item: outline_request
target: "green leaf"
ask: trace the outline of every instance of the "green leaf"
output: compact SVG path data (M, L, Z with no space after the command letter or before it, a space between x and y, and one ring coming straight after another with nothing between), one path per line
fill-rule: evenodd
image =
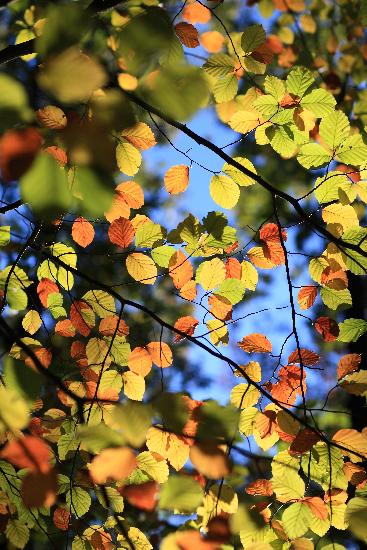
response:
M84 166L76 168L73 174L73 184L72 188L78 199L78 210L83 214L87 216L97 217L102 215L110 209L112 203L114 188L114 183L112 177L99 170Z
M0 229L0 246L4 246L8 244L10 241L10 226L1 226Z
M210 75L214 77L224 77L232 73L233 73L235 64L233 59L228 55L221 53L219 53L214 55L210 56L203 66L203 69Z
M151 88L147 91L147 98L148 102L162 111L168 116L180 121L189 119L205 102L209 92L208 85L202 70L196 67L185 64L178 64L162 68L158 73Z
M122 513L124 509L124 501L121 495L118 490L112 487L105 487L105 489L107 494L108 502L111 506L112 510L117 513ZM96 495L100 503L104 508L108 508L104 495L100 488L96 487L95 490Z
M21 194L24 202L28 202L36 213L51 219L58 213L63 212L68 210L71 204L72 199L65 172L53 158L52 156L46 153L40 153L30 168L20 180Z
M352 305L352 298L349 290L347 289L339 290L335 290L328 287L323 287L320 292L320 296L324 304L331 309L335 310L339 308L343 308L344 309Z
M330 161L332 157L322 146L316 143L310 143L302 146L298 155L297 159L300 164L306 168L316 168L324 165Z
M367 499L360 497L354 497L349 501L347 505L346 516L346 521L349 527L349 529L355 537L367 543L367 525L366 521L367 509Z
M228 278L223 281L219 286L215 294L224 297L230 301L232 305L239 303L242 299L244 295L246 287L244 282L238 279Z
M265 132L269 139L272 147L275 151L281 155L286 158L290 158L295 154L297 150L297 146L293 140L293 135L289 128L285 126L280 126L278 127L273 127L267 128Z
M20 122L30 122L32 119L32 112L28 104L28 100L25 88L21 83L6 74L3 71L0 75L0 131L2 132Z
M246 28L242 35L241 40L241 46L244 52L248 54L252 52L266 41L266 34L264 28L259 24L255 24Z
M334 111L322 119L320 123L319 130L320 135L323 141L333 150L337 148L349 135L350 131L350 127L349 120L343 112L339 111Z
M215 400L206 401L205 406L200 409L200 420L198 428L197 437L200 440L222 438L227 439L231 439L236 432L238 427L239 416L239 412L233 405L223 406L219 405Z
M175 250L173 247L166 245L162 245L164 246L159 246L155 248L151 251L151 255L155 263L161 267L166 268L168 268L170 259L175 252Z
M343 342L356 342L367 330L367 321L360 319L353 318L349 318L339 324L339 329L340 331L337 340Z
M66 494L66 502L72 514L78 518L84 515L89 511L91 504L91 498L88 492L80 487L76 487L74 486L71 491L69 490Z
M163 486L160 493L159 506L161 509L172 510L177 510L182 513L191 513L195 511L202 501L203 497L203 491L198 482L191 477L185 476L172 475Z
M100 424L91 426L85 425L78 427L78 435L84 447L89 451L93 453L98 453L105 448L124 445L126 442L125 434L120 433L101 422Z
M367 154L367 146L364 142L360 134L353 134L353 135L344 140L340 145L337 151L337 155L341 162L352 165L360 166L366 162Z
M214 84L213 89L213 94L216 102L219 103L227 102L233 99L236 95L238 91L238 80L235 74L230 74L218 79Z
M84 301L91 307L95 314L102 318L108 317L116 312L115 300L110 294L105 291L101 290L89 290L82 298L83 302Z
M0 433L10 430L22 430L27 426L30 418L30 410L25 400L13 389L8 389L3 386L0 386Z
M336 103L335 99L332 94L323 89L316 89L304 96L300 103L303 108L308 110L312 112L317 118L321 118L329 114L334 110Z
M275 98L278 102L282 99L286 92L285 82L274 76L267 75L265 79L264 87L266 92Z
M20 521L16 519L9 519L6 526L5 534L7 538L10 542L15 548L23 549L26 545L29 539L29 528Z
M113 408L112 416L116 426L122 430L122 434L127 443L134 447L140 448L146 440L146 434L151 424L152 410L150 406L134 401L129 400L117 405Z
M361 250L367 251L367 228L361 227L351 227L344 232L342 238L346 243L348 243L360 246ZM367 270L367 258L361 254L356 251L348 249L348 255L346 255L346 263L347 267L350 271L356 275L365 275Z
M339 188L348 196L352 188L352 184L348 176L340 172L333 171L324 176L320 177L316 179L315 184L315 188L314 195L320 204L336 200L339 200Z
M33 404L35 400L39 397L42 380L38 372L35 371L27 366L16 361L9 357L8 356L4 362L4 373L3 375L5 384L8 389L14 390L15 393L27 401Z
M273 489L278 499L282 502L297 500L303 498L305 491L305 485L297 470L290 465L285 464L281 471L271 479Z
M137 231L135 235L135 246L143 248L152 248L156 244L160 244L163 238L163 232L162 227L158 224L151 222L147 222L140 226Z
M306 533L309 527L310 523L312 519L312 514L310 510L306 505L301 502L296 503L292 504L283 512L282 518L283 526L287 534L290 539L295 539L301 537Z
M278 112L279 108L278 101L271 95L262 95L255 100L253 104L257 111L259 111L265 119L269 120Z
M314 78L311 72L307 69L303 67L297 67L292 69L288 75L286 81L287 92L295 95L302 98L305 93L314 82Z

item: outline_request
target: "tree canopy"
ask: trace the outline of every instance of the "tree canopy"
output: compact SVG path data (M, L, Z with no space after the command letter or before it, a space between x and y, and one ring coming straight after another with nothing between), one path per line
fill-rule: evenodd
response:
M367 172L367 0L225 0L122 0L13 1L0 2L0 303L1 365L0 394L0 537L6 548L42 548L161 550L342 550L367 543L367 374L365 359L359 351L367 336L363 299L353 285L367 273ZM358 402L359 424L355 426L349 403Z

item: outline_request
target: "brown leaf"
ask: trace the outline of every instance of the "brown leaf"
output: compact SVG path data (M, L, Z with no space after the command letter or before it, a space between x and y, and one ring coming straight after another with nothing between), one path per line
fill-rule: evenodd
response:
M38 508L42 506L50 507L55 503L57 495L58 483L57 473L54 468L45 473L41 472L32 472L23 477L21 490L22 498L25 506Z
M10 181L19 179L30 167L35 157L41 148L42 143L42 139L38 131L33 128L26 128L17 130L9 130L5 132L0 141L0 168L3 180Z
M203 475L209 479L219 479L228 476L230 472L230 463L227 454L214 443L210 442L200 442L193 445L190 450L190 459L195 468Z
M191 23L181 22L174 26L175 32L182 44L189 48L195 48L199 46L198 31Z
M312 351L307 349L301 348L300 350L296 350L291 353L288 358L288 364L301 363L306 366L311 366L317 364L320 358L318 354Z
M339 328L338 323L334 320L328 317L319 317L314 324L315 329L320 333L325 342L331 342L336 340L339 334Z
M340 358L337 369L337 374L338 380L349 374L358 370L361 362L361 355L353 353L354 354L347 354Z

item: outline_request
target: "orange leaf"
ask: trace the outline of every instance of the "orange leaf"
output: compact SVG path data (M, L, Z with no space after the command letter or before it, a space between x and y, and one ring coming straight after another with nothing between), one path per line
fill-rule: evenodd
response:
M253 352L260 353L271 353L272 349L272 345L266 336L258 333L252 333L243 338L241 342L238 342L239 347L245 351L249 353Z
M54 293L59 293L59 289L57 285L54 281L45 278L41 280L37 286L37 291L40 301L44 307L47 307L47 301L49 294Z
M58 480L56 471L54 468L45 473L43 472L32 472L23 477L21 490L22 498L25 506L38 508L42 506L50 507L55 503L58 489Z
M322 520L326 520L328 517L328 509L325 502L319 497L306 497L302 499L301 498L301 502L307 506L311 511L314 516Z
M235 258L228 258L225 265L226 271L226 278L232 278L240 280L241 278L242 270L241 263Z
M52 156L61 166L65 166L67 164L68 160L66 152L61 148L56 146L50 146L44 149L44 151L48 154Z
M170 168L165 174L164 179L165 186L168 193L173 194L178 194L183 192L187 189L189 182L189 167L186 165L175 165Z
M40 473L47 474L51 469L50 460L52 456L50 447L40 438L33 436L24 436L7 444L5 448L1 451L0 456L19 468L27 468L34 473Z
M137 122L134 126L129 128L122 131L122 136L133 145L141 150L147 150L157 144L154 134L151 129L148 125L142 122Z
M309 309L313 304L314 303L317 296L318 290L318 288L314 286L306 286L301 288L298 294L298 303L300 307L300 309L305 310Z
M267 241L271 241L280 242L280 240L279 229L277 225L273 223L267 223L261 228L260 233L260 239L266 242ZM287 240L287 236L286 232L283 228L281 232L282 234L283 240L285 241Z
M183 285L180 289L180 296L187 300L192 301L195 299L197 291L196 290L196 286L197 288L196 282L193 280L189 280L188 282Z
M335 433L332 439L335 442L350 450L350 452L346 451L342 451L344 456L349 456L352 462L356 463L364 460L352 452L353 451L367 458L367 433L364 431L360 432L354 429L341 429Z
M195 443L190 450L190 459L197 471L209 479L219 479L228 476L230 472L230 465L228 457L224 451L215 444L210 442Z
M92 327L94 327L95 321L95 316L93 311L89 305L83 301L74 301L70 308L70 319L75 328L80 334L84 336L88 336Z
M120 492L132 506L148 512L152 512L155 509L157 502L158 489L159 487L157 483L152 481L137 485L129 485L124 487L120 489Z
M204 24L208 22L211 18L211 13L209 9L196 2L191 4L186 5L182 13L182 17L187 21L193 24L198 23Z
M338 363L337 374L338 379L342 378L348 374L358 370L361 362L361 355L357 354L347 354L340 358Z
M65 320L58 321L55 326L55 333L60 335L64 337L73 337L75 334L75 328L71 321L69 319L65 319Z
M123 319L119 319L118 315L111 315L102 319L99 326L99 332L105 336L114 336L115 333L120 336L127 336L129 333L129 328Z
M264 269L272 269L276 267L276 264L274 263L265 255L264 248L259 246L255 246L248 250L247 255L250 261L257 267Z
M169 367L172 363L173 359L172 356L172 352L170 348L166 343L162 342L150 342L146 347L149 354L154 364L156 364L158 367L165 368Z
M61 530L65 531L68 529L69 525L70 517L71 517L70 512L66 509L59 507L57 507L54 512L53 517L54 526Z
M291 364L298 363L302 363L307 366L311 366L317 364L320 358L318 354L312 351L302 348L303 349L293 351L288 358L288 363Z
M224 45L225 39L223 35L217 31L209 31L200 35L200 41L203 47L210 53L216 53L220 51Z
M130 221L124 218L120 217L120 218L113 220L109 228L108 233L110 241L118 246L122 248L126 248L130 245L133 240L135 234L135 230Z
M142 376L147 376L150 372L152 368L152 359L149 352L145 348L141 347L136 347L130 352L128 359L128 368L133 372Z
M2 174L2 178L6 181L10 181L18 179L29 169L42 144L42 139L38 131L33 128L26 128L17 130L9 130L5 132L0 141L0 169Z
M120 481L126 479L137 466L136 458L135 455L131 449L127 447L119 447L117 448L110 448L102 450L99 454L93 458L92 462L88 466L91 477L96 484L104 484L110 479L116 481Z
M336 340L339 334L339 328L338 323L334 320L328 317L319 317L314 324L315 329L322 335L323 339L327 342L331 342Z
M169 264L169 274L171 277L176 288L180 289L193 278L193 268L191 262L181 250L179 250L172 255Z
M214 294L212 294L208 299L209 308L212 315L217 318L224 321L230 320L232 317L232 311L233 307L229 300L225 297Z
M176 329L186 333L187 335L191 336L194 334L197 324L198 326L199 321L191 316L185 316L180 318L175 322L174 327ZM183 336L178 335L180 334L175 334L175 342L178 342L183 339Z
M189 48L195 48L199 46L198 33L197 29L191 24L186 22L182 22L177 24L174 28L176 34L180 40L182 44Z
M116 189L116 192L119 198L125 202L129 207L133 209L137 209L141 208L144 204L144 194L142 189L140 185L133 181L127 181L119 184Z
M94 228L92 224L88 221L82 217L78 217L74 222L72 226L72 236L74 241L78 244L84 248L89 245L93 241L95 234Z
M252 495L271 496L273 493L272 482L266 479L257 479L257 480L249 484L245 489L246 493Z

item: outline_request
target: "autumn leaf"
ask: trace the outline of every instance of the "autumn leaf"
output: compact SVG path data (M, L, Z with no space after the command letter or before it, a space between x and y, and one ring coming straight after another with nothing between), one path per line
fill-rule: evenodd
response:
M54 130L61 130L65 128L67 124L67 119L65 114L62 109L56 106L52 105L48 105L36 111L36 116L38 121L43 127Z
M175 329L180 330L180 331L185 333L190 336L194 334L196 327L199 323L199 321L193 317L191 316L185 316L180 318L176 321L174 325ZM175 334L175 342L178 342L184 338L184 337L178 334Z
M120 218L113 220L109 228L108 233L109 238L112 243L122 248L126 248L130 245L133 240L135 233L135 231L130 221L124 218Z
M172 363L173 360L171 348L166 343L162 342L151 342L145 346L154 364L161 368L165 368L169 367Z
M312 366L318 363L320 356L314 352L306 349L300 349L294 351L289 355L288 359L288 363L291 364L298 363L302 363L307 366Z
M301 288L298 293L298 303L300 307L300 309L305 310L309 309L313 304L314 303L317 296L318 291L317 287L313 286L307 286Z
M249 353L255 352L256 353L271 353L272 349L272 345L266 336L257 333L253 333L246 336L238 343L239 347L245 351Z
M190 450L190 459L196 470L209 479L218 479L229 476L230 471L230 464L229 459L225 451L213 443L208 442L208 443L203 442L201 443L197 443L192 446Z
M178 194L183 192L187 189L189 182L189 167L185 165L177 165L172 167L164 174L164 182L166 189L169 193L173 195Z
M102 450L98 455L94 457L92 461L88 466L90 475L95 484L105 484L108 480L121 481L127 478L137 465L136 458L132 450L127 447L116 447Z
M51 469L50 460L52 456L50 447L40 438L33 436L25 436L9 442L1 452L0 456L20 468L28 468L30 472L45 474L49 473Z
M196 28L192 24L183 22L177 24L174 28L176 34L180 40L182 44L189 48L195 48L199 45L198 32Z
M78 244L84 248L90 244L91 244L94 238L95 234L94 228L92 224L88 221L82 217L78 217L74 222L72 226L72 236L74 241Z

